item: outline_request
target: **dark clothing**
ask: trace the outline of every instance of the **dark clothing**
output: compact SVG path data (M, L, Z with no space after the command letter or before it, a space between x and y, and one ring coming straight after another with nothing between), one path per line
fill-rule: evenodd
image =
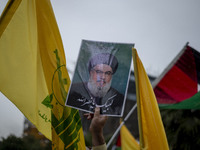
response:
M96 106L97 103L97 107L100 107L101 114L116 115L121 115L122 110L123 106L124 96L118 92L118 91L111 87L105 96L102 98L95 97L90 93L88 87L87 89L87 84L79 83L77 84L72 84L69 95L68 96L67 105L69 105L73 107L79 108L83 110L88 110L86 111L94 112L94 109Z

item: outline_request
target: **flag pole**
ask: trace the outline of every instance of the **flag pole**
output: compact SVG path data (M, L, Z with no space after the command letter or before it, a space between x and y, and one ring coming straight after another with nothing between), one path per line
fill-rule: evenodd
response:
M120 124L120 125L115 132L109 141L107 145L107 148L110 146L113 140L116 136L120 130L123 125L124 125L125 121L127 121L127 120L135 109L136 109L137 105L137 103L135 103L135 104L128 114L127 114L125 118Z

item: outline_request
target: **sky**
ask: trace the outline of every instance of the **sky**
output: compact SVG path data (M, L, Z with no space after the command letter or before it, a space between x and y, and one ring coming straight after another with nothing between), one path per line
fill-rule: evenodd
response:
M158 1L154 0L149 1L137 0L68 0L51 0L52 4L63 42L66 58L67 67L70 72L70 78L74 70L82 39L109 42L134 43L141 61L142 61L147 73L156 77L160 75L162 72L182 49L188 41L189 45L199 51L200 51L200 16L199 18L200 10L200 0L170 0L166 1L162 0ZM22 136L24 117L20 111L2 94L0 94L0 137L6 137L11 134L18 136ZM0 0L0 13L2 12L7 0Z

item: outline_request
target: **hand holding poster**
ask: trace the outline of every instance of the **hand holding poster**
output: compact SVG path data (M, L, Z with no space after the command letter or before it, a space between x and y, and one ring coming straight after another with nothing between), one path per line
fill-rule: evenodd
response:
M75 108L85 111L93 113L95 107L100 107L101 113L102 114L113 116L122 116L125 103L127 87L129 77L130 73L130 67L132 59L132 48L135 44L110 43L83 40L82 42L80 51L73 78L69 93L67 98L66 105Z

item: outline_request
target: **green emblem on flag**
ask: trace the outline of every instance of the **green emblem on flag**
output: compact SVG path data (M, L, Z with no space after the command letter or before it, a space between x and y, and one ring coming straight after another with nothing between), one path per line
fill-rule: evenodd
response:
M42 102L42 104L51 109L55 108L54 107L52 103L54 98L56 101L55 105L60 105L64 110L62 114L59 114L59 120L52 111L51 116L51 122L52 126L55 130L57 134L64 143L65 145L65 149L71 149L73 146L73 149L77 149L78 150L78 146L77 144L80 140L79 129L80 131L81 125L81 121L78 110L71 108L67 108L64 104L67 96L67 92L65 89L65 87L68 83L67 78L63 78L62 68L66 66L67 65L61 65L60 63L60 59L58 54L58 50L56 49L54 52L56 56L57 66L52 78L52 93L45 98ZM54 88L54 83L57 78L59 80L59 93L54 92L58 90ZM65 112L66 114L66 109L70 109L67 111L70 111L70 116L69 114L66 118ZM57 76L58 76L58 78L54 77Z

